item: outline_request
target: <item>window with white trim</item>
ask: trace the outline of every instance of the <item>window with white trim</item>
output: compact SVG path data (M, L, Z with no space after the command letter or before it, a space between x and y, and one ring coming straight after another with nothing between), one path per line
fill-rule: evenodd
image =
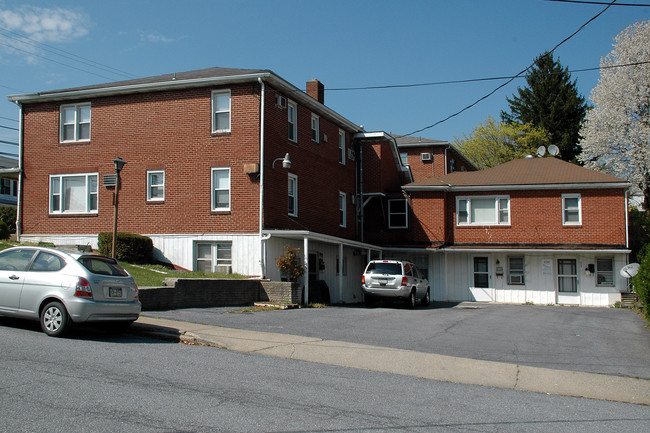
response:
M165 170L147 170L147 201L164 201L165 195Z
M409 165L408 158L408 152L400 152L400 158L403 166L404 165Z
M297 142L297 104L294 102L289 100L287 104L288 126L288 139L293 142Z
M408 204L406 199L392 199L388 201L388 220L390 229L408 228Z
M91 173L89 174L70 174L66 175L62 174L50 176L50 214L74 213L78 214L91 213L97 213L98 209L98 173Z
M346 203L347 205L346 197L347 197L346 193L340 192L339 193L339 223L340 227L346 227L347 218L347 214Z
M218 242L197 242L195 245L195 270L199 272L210 273L214 272L225 273L232 273L232 242L226 241L220 241Z
M13 196L17 196L17 181L12 179L0 178L0 195Z
M91 103L82 104L62 105L60 108L61 125L60 132L60 141L65 142L90 141L91 119Z
M581 225L581 194L562 194L562 219L563 225Z
M230 167L221 167L219 168L212 168L211 176L212 198L211 206L213 211L230 211Z
M297 188L298 181L298 177L292 174L288 174L288 215L296 217L298 214L298 186Z
M510 200L509 196L477 196L475 197L457 197L456 202L456 213L457 225L510 225Z
M212 91L212 132L217 133L230 132L231 128L231 94L230 90Z
M320 140L319 116L312 113L311 118L311 137L312 141L314 141L318 143Z
M558 291L564 293L577 293L577 283L578 279L577 270L577 264L575 259L558 259L557 263L558 269Z
M614 260L611 258L597 258L596 263L596 282L598 286L614 286Z
M524 275L524 257L508 257L508 284L513 285L521 285L525 284Z
M345 131L341 130L339 130L339 163L343 165L347 164L346 163L346 135Z

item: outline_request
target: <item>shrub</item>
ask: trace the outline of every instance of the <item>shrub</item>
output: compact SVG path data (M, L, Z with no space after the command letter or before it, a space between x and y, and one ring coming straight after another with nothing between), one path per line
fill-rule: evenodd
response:
M115 253L117 259L131 263L153 263L153 243L151 239L145 236L129 233L124 233L118 232L116 240L116 249ZM110 256L112 252L112 240L113 236L112 232L101 232L98 237L99 254Z
M6 239L10 236L8 235L16 232L16 224L17 210L13 207L4 206L0 208L0 221L4 222L7 228L8 232L6 236L2 233L1 239Z
M292 248L288 245L284 247L286 250L285 255L276 258L276 261L278 269L289 281L297 281L297 278L303 275L305 270L304 266L300 264L297 254L300 248Z
M0 218L0 239L8 239L10 236L10 232L9 228L6 223L2 220Z
M632 278L631 282L639 299L646 318L650 319L650 254L646 254L640 264L639 272Z

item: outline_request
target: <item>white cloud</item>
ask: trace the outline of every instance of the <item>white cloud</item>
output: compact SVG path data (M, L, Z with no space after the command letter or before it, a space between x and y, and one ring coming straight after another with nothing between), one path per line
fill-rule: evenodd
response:
M0 9L0 26L10 31L19 33L39 42L56 42L68 40L84 36L88 33L88 26L89 20L84 14L67 9L57 8L45 8L26 5L11 10L5 9Z

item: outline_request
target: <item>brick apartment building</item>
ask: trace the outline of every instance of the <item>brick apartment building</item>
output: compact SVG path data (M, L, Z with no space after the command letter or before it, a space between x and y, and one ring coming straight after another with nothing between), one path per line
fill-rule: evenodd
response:
M97 245L97 233L113 230L113 159L119 156L127 162L121 174L118 230L151 236L157 258L184 269L233 272L281 280L275 261L287 245L300 248L307 270L304 280L307 296L316 281L325 281L332 302L361 302L360 275L368 258L389 255L413 259L429 276L433 300L489 299L518 302L529 297L514 293L539 282L533 275L552 276L542 291L554 293L533 298L546 303L565 302L556 286L569 284L585 305L609 305L626 286L615 274L626 261L625 182L609 177L592 181L590 176L603 176L578 167L556 169L548 173L579 172L573 181L559 182L545 176L535 188L519 180L492 186L489 173L475 171L475 167L448 143L366 131L324 105L324 86L316 80L308 81L305 93L270 71L212 68L133 80L8 97L19 106L21 122L18 235L21 241L48 241L60 245ZM476 196L487 195L508 206L509 226L486 221L458 222L458 203L463 203L462 215L478 212ZM546 199L548 208L571 216L577 202L580 220L579 229L575 224L543 225L537 219L538 209ZM612 259L606 285L589 285L581 267L599 264L596 274L607 265L604 259ZM502 288L503 278L516 270L522 267L522 282ZM530 239L529 232L545 231L544 240ZM465 185L463 179L479 179L473 185ZM563 271L576 271L569 282ZM456 274L476 276L472 281ZM562 184L562 189L541 186Z

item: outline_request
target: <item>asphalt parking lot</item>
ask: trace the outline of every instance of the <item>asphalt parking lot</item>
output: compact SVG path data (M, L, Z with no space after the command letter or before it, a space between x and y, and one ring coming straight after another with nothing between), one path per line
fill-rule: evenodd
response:
M251 312L240 312L242 308L201 308L161 311L147 311L143 315L239 329L287 334L410 350L460 357L556 369L636 377L650 379L650 333L643 318L627 309L465 303L455 304L432 303L429 307L412 310L396 305L370 308L358 305Z

